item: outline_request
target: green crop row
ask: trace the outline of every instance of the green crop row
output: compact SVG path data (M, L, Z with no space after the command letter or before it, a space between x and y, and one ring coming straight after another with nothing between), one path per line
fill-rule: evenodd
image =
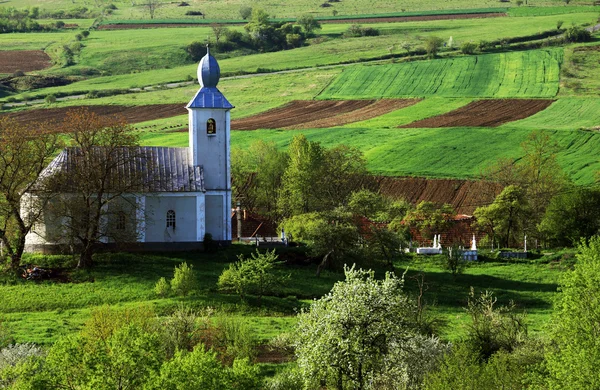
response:
M442 96L449 97L553 97L558 93L560 64L562 60L562 49L553 49L481 55L377 66L355 66L349 67L325 89L319 98L324 99L372 98Z

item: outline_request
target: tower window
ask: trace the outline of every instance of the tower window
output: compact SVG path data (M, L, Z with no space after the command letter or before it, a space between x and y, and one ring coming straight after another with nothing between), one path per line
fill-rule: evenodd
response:
M117 214L116 229L119 230L125 230L126 224L126 217L124 212L122 211L121 211Z
M168 210L166 216L166 226L167 228L172 227L174 230L176 226L176 216L175 211L171 210Z
M207 122L207 134L212 135L216 134L216 122L213 118L209 118Z

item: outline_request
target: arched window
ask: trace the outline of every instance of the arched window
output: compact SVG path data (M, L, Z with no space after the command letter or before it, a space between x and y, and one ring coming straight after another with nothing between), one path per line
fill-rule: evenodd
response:
M168 210L166 216L166 226L167 228L172 227L174 230L176 226L176 216L175 211L171 210Z
M216 122L213 118L209 118L207 122L207 134L212 135L216 134Z
M125 230L126 226L126 216L124 212L122 211L121 211L117 214L116 229L119 230Z

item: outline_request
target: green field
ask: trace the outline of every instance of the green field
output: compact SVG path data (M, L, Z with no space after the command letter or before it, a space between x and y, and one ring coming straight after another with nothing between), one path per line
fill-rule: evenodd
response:
M562 60L562 50L552 49L507 53L480 55L439 60L423 61L381 66L367 66L359 65L348 68L323 91L319 98L325 99L374 98L439 96L454 97L553 97L558 93L560 64Z
M561 98L546 109L528 118L518 121L509 123L503 126L509 128L534 129L571 130L598 128L600 125L600 98Z

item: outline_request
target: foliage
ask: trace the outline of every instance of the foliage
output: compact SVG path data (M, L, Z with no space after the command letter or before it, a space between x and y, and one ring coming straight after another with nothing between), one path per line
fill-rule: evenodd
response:
M513 302L508 306L495 307L497 300L490 291L483 292L478 296L471 287L468 304L467 311L471 318L471 322L468 326L468 333L466 341L472 351L481 361L486 361L495 353L501 350L511 352L524 342L527 332L524 315L515 313L515 306Z
M569 42L586 42L591 40L591 32L582 27L578 26L572 26L567 29L564 35L566 40Z
M512 245L517 245L521 242L521 238L524 231L525 224L530 215L529 205L526 196L525 191L518 187L510 185L503 189L491 205L479 207L475 210L474 215L477 219L477 225L491 236L493 240L499 239L502 246L509 247Z
M544 216L538 228L554 245L569 246L575 245L583 239L588 239L600 232L600 190L574 187L568 191L558 195L553 198L546 209Z
M375 66L366 66L360 65L348 67L318 96L324 99L407 97L424 96L469 97L553 97L558 93L560 64L562 60L562 51L553 50L537 50L447 58L429 61L417 61L395 64ZM457 77L464 72L481 75L473 79ZM515 66L519 69L527 69L527 73L517 74L510 67Z
M597 325L599 320L599 303L597 299L600 285L600 238L596 235L587 242L583 241L579 247L576 264L573 271L565 273L561 281L561 292L555 304L551 332L552 347L548 351L546 356L550 373L549 388L554 389L566 388L575 389L587 389L600 387L599 377L595 373L595 367L600 363L599 332Z
M296 20L297 24L301 26L306 36L311 36L315 30L317 30L321 29L321 26L319 22L311 15L306 14L301 16Z
M43 350L38 346L32 343L25 343L21 344L12 344L4 348L0 349L0 373L9 366L13 367L27 360L31 357L39 357L44 355Z
M37 126L25 126L7 116L0 118L0 235L5 251L10 259L10 267L14 269L18 267L25 248L25 237L42 217L42 211L49 201L49 197L43 194L35 197L29 194L33 189L44 190L47 184L45 180L38 180L39 174L44 170L48 159L55 154L60 145L59 135L50 130L51 125L47 123Z
M354 388L365 388L383 375L389 361L409 363L401 356L404 348L408 349L409 341L415 337L414 305L401 290L403 281L388 272L384 280L375 280L374 272L345 268L346 281L335 284L330 293L313 303L308 311L301 312L298 317L297 334L295 344L299 367L306 381L310 383L322 383L337 389Z
M48 104L54 104L56 101L56 96L52 94L48 94L44 99L45 103Z
M230 264L229 268L224 270L219 279L218 284L219 290L230 292L235 292L243 299L249 294L256 295L260 301L263 296L275 293L285 279L276 272L275 268L277 264L278 256L274 250L261 253L258 249L247 258L242 255L238 256L238 261L234 263Z
M241 8L240 6L239 12L240 16L245 20L249 18L251 16L252 12L252 8L248 6L242 6Z
M9 345L13 344L14 340L12 336L4 324L0 319L0 348L4 348L9 346Z
M199 61L205 56L207 52L206 45L201 42L196 41L191 43L186 47L186 52L187 52L191 60L195 62Z
M304 390L304 380L301 373L299 369L295 368L287 368L282 371L278 372L274 377L268 378L263 386L263 390Z
M217 353L220 359L225 363L230 364L235 361L245 359L251 362L256 357L258 340L248 322L242 318L230 317L220 317L217 321L208 340Z
M461 45L460 49L463 54L474 54L477 49L477 44L476 44L472 42L465 42Z
M404 218L404 222L408 225L417 229L423 237L427 238L440 233L452 225L453 218L456 213L452 206L448 204L439 205L433 202L425 201L421 201L414 210L409 211Z
M170 283L172 289L177 295L186 296L196 288L197 284L196 277L193 271L193 265L188 265L187 262L182 262L179 266L175 266L174 275Z
M344 34L347 37L357 37L374 36L378 36L380 31L372 27L364 27L360 25L356 24L352 24L347 30Z
M448 250L444 251L445 261L444 265L446 269L450 271L455 279L458 275L462 273L466 265L465 261L462 257L462 253L458 246L459 245L452 245Z
M351 193L348 200L348 210L358 216L362 216L374 220L382 220L381 215L387 212L388 202L381 194L366 189L362 189Z
M165 277L161 277L155 285L154 290L157 296L163 298L169 295L171 288L169 281L168 283Z
M201 337L201 331L205 330L208 326L212 312L209 308L203 314L199 313L190 308L183 305L179 305L172 314L161 320L161 339L166 356L169 358L173 357L177 351L192 351L199 342Z
M424 45L426 51L429 57L435 57L445 41L442 38L434 36L430 36L425 40Z

